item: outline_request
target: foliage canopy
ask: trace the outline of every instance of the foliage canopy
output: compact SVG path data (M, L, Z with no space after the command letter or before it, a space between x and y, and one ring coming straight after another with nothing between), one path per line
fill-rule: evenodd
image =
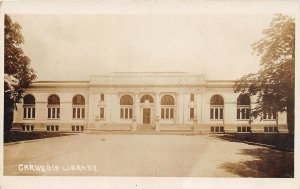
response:
M21 26L17 23L12 21L11 17L9 15L5 15L4 28L4 129L8 131L11 127L13 118L13 112L16 107L16 103L19 103L22 98L24 94L25 88L28 87L29 83L35 79L36 77L34 70L30 66L30 58L24 54L21 46L24 42L24 39L21 33Z
M251 73L243 76L238 80L236 80L234 87L234 91L251 96L257 96L257 104L255 108L253 108L251 112L252 116L252 120L262 116L264 110L271 108L276 111L281 112L287 112L288 118L289 132L294 132L294 124L295 82L295 19L286 15L279 14L275 15L269 27L263 31L264 37L252 45L254 52L258 56L260 56L260 70L256 73Z

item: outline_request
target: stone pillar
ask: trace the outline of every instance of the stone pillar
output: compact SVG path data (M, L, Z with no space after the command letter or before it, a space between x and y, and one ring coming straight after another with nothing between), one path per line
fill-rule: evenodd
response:
M177 124L178 126L182 124L183 124L183 108L184 110L183 104L184 98L183 100L182 92L178 92L177 95L177 112L176 110L177 116Z
M86 116L87 118L85 119L88 119L88 123L90 123L86 126L89 128L95 128L95 111L94 113L95 108L94 107L96 103L95 100L95 94L91 91L89 94L88 107L87 116Z
M136 131L137 127L137 120L136 116L133 116L133 120L132 118L133 121L132 126L132 130L133 132Z
M155 123L155 131L159 131L158 132L160 131L160 127L159 123L160 119L159 116L156 116Z
M198 120L197 116L194 116L193 123L193 129L195 133L198 129L197 123L198 125Z
M176 126L180 126L178 125L179 121L179 116L180 118L179 109L180 109L179 106L180 99L179 98L179 94L180 93L176 92L176 98L174 112L174 118L175 116L174 121L175 121L174 124Z
M160 102L159 93L155 93L155 115L156 113L155 118L155 129L156 131L160 131L159 120L160 122Z
M195 96L197 96L196 102L197 106L197 111L196 111L197 113L195 114L197 117L200 124L202 123L202 100L203 102L202 97L202 93L199 93Z
M135 117L135 121L137 125L137 121L138 123L140 119L139 118L139 100L138 93L135 93L134 100L134 110L133 121Z

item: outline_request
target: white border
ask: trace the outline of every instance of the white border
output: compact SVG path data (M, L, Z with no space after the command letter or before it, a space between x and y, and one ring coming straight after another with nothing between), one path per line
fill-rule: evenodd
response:
M297 1L283 1L279 0L253 1L239 2L221 0L203 1L178 1L172 2L167 0L163 1L145 0L135 0L131 1L123 0L114 1L110 2L93 0L79 1L72 2L67 0L59 2L37 1L6 1L1 4L1 13L0 18L2 27L4 24L4 13L15 13L26 14L26 13L59 14L151 14L161 13L168 14L244 14L273 13L284 13L297 15L296 20L296 44L300 44L299 35L299 5ZM74 189L89 188L184 188L212 188L216 189L223 188L238 189L243 188L247 189L260 188L269 189L267 188L278 189L286 188L288 189L300 189L299 164L298 160L295 163L295 178L291 179L284 179L274 178L270 179L252 178L241 178L237 179L229 178L207 178L203 177L199 178L190 177L182 178L150 177L65 177L17 176L3 176L3 155L0 155L2 163L1 170L0 187L12 189L16 188L20 188L24 189L29 188L70 188ZM300 125L298 118L300 117L299 105L300 87L298 84L299 80L299 56L298 58L299 47L296 45L296 96L295 129L296 133L295 140L295 160L300 159L299 150L299 129L296 125ZM4 51L3 38L1 38L1 42L0 52ZM2 91L0 94L0 98L3 99L3 82L1 82ZM4 56L2 52L0 56L0 61L4 63ZM3 103L1 103L0 115L3 115ZM1 129L1 139L3 142L3 129ZM3 154L3 144L1 145L0 152ZM1 123L3 123L3 116L0 116ZM3 76L3 65L0 72ZM3 37L3 28L0 34Z

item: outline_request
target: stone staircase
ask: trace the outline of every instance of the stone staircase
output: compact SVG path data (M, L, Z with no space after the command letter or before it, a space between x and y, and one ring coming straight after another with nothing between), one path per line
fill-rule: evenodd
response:
M102 129L102 130L93 129L85 130L85 133L90 133L109 134L125 134L150 135L197 135L201 134L198 132L194 132L192 128L190 127L177 127L176 131L175 129L174 131L174 126L164 126L160 131L156 131L154 125L146 124L142 124L144 125L138 125L136 131L132 131L131 128L127 128L123 130L117 129L119 130L113 130L117 128L115 128L110 130L106 130Z
M153 125L147 124L142 124L144 125L139 125L137 128L137 132L154 132L155 131L155 127Z

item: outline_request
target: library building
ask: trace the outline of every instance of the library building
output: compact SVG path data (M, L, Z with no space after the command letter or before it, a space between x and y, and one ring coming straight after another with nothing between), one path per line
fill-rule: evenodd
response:
M251 108L255 108L256 102L255 98L233 92L234 81L224 80L209 80L203 75L191 74L180 72L144 72L140 73L130 72L117 72L90 76L90 81L42 81L32 82L26 90L22 103L17 104L17 109L14 113L13 131L34 132L42 131L53 132L75 132L98 131L130 131L137 132L143 130L147 130L155 132L173 131L184 132L195 132L200 134L217 133L255 133L259 132L270 133L288 133L286 112L281 113L273 111L271 107L263 113L263 118L256 118L253 122L249 123Z

